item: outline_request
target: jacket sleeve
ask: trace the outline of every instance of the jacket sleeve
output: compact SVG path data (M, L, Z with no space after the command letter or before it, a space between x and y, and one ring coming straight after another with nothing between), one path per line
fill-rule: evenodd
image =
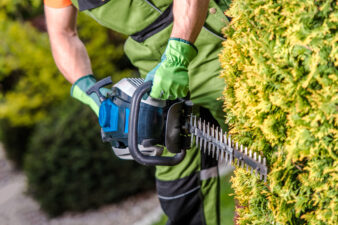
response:
M64 8L72 4L71 0L44 0L44 4L49 7L56 8Z

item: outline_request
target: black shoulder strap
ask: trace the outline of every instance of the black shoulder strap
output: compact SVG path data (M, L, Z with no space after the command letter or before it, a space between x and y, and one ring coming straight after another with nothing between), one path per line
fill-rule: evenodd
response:
M78 0L79 10L81 11L93 9L103 5L110 1L111 0Z
M146 39L159 32L168 26L173 22L173 10L172 3L155 21L148 26L142 30L130 36L136 41L139 42L144 42Z

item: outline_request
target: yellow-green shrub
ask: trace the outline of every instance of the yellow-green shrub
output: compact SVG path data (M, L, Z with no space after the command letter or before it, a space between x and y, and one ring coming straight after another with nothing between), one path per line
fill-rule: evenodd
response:
M337 116L338 100L337 96L338 37L337 33L338 17L338 6L336 1L292 0L281 1L239 0L233 3L227 14L233 19L230 25L224 30L228 40L224 42L224 49L220 55L223 70L222 75L227 83L224 93L225 109L232 133L241 143L249 145L256 151L262 151L268 158L270 170L267 183L263 183L253 176L241 169L237 169L232 181L236 192L235 196L243 208L238 209L239 217L239 224L336 224L338 220L338 187Z
M7 119L15 126L31 126L47 118L51 107L58 104L69 96L71 86L60 73L57 68L52 57L47 33L42 33L38 31L27 21L16 21L10 20L0 9L0 36L4 38L0 38L0 119ZM81 14L78 19L78 25L79 35L84 42L90 56L94 73L97 79L111 75L114 82L124 77L129 76L133 73L126 64L126 59L123 52L123 47L121 43L126 39L122 36L111 32L99 25L93 20L86 16ZM96 34L91 33L95 29Z
M43 0L11 1L0 2L0 140L4 145L7 157L11 159L17 167L21 167L23 157L29 145L28 141L36 125L50 118L50 112L56 108L66 99L70 98L70 89L71 85L59 72L53 59L47 33L36 29L31 21L38 20L42 29L43 16L36 16L43 12ZM130 69L129 62L124 55L122 43L126 38L98 25L94 20L80 13L78 19L78 27L79 35L84 42L90 56L94 74L98 79L111 75L114 83L126 76L132 76L133 71ZM92 34L95 29L95 35Z

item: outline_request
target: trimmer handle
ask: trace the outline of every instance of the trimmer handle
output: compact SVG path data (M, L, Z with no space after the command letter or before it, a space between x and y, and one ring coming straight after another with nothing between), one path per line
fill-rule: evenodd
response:
M85 92L89 95L95 92L97 95L101 103L102 102L107 98L104 96L103 96L99 90L100 90L100 88L104 87L104 86L112 84L112 80L110 76L107 77L97 82L90 88Z
M143 165L152 166L158 165L169 166L177 165L179 163L184 159L186 153L184 149L179 153L172 157L150 156L142 154L138 147L137 136L138 124L140 105L143 95L150 90L152 86L152 82L148 81L139 86L134 93L132 98L131 105L129 120L128 146L131 154L135 161Z

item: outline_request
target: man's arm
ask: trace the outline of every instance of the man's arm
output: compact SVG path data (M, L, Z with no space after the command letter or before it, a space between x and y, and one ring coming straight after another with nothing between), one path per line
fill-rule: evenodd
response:
M90 74L92 74L91 64L85 46L79 38L77 34L76 24L77 10L74 6L70 5L70 6L63 8L52 8L45 5L45 12L49 37L52 51L55 62L60 71L69 82L73 83L83 76Z
M194 43L205 21L209 4L209 0L174 0L173 9L174 21L172 33L171 32L171 37L180 38L190 42Z
M197 49L193 44L197 38L205 21L209 4L209 0L174 0L173 11L174 20L172 32L165 51L162 57L160 64L147 74L146 81L152 80L153 84L150 96L159 99L174 99L184 97L186 96L189 90L189 82L188 67L190 63L197 54Z
M99 113L99 108L101 103L97 95L93 93L87 96L86 91L96 83L96 79L94 78L89 57L86 49L84 45L77 35L76 25L77 9L71 5L67 7L58 9L45 6L45 12L49 37L53 56L57 66L66 79L73 84L71 90L71 96L85 104L89 105L97 116ZM102 87L100 90L103 95L106 95L110 90Z

